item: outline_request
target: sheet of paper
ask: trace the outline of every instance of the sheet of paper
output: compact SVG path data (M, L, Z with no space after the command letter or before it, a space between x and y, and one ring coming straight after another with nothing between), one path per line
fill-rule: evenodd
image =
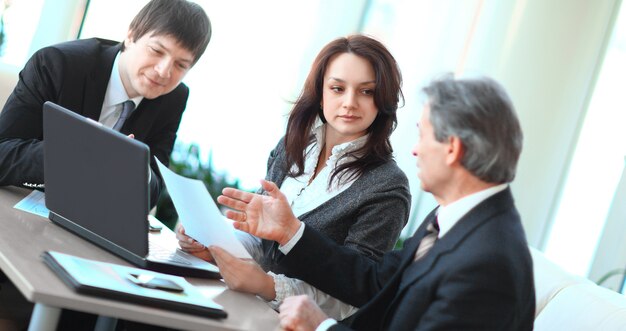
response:
M165 166L157 159L158 166L170 196L173 202L180 219L185 229L186 234L206 246L214 245L221 247L233 255L240 258L251 258L251 256L234 234L235 230L232 225L221 212L210 195L203 182L199 180L186 178L175 173Z
M14 208L21 210L38 215L45 218L49 218L49 211L45 205L45 195L42 191L33 190L30 194L17 203Z

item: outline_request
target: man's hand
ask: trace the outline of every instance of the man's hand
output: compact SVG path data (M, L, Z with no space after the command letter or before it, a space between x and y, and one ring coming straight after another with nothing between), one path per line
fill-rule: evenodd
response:
M179 223L176 227L175 231L178 242L181 249L186 252L204 260L213 263L214 259L207 247L188 236L185 233L184 227Z
M222 193L218 198L218 202L223 205L232 209L226 212L226 216L230 219L234 221L235 228L261 238L275 241L284 246L295 234L299 228L301 223L294 215L284 195L280 191L274 183L264 180L260 182L267 195L262 195L246 192L231 188L225 188Z
M210 246L209 249L217 264L220 270L220 274L229 288L237 291L255 294L260 296L269 302L276 297L274 286L275 287L273 277L267 274L254 260L244 259L240 259L230 254L226 251L216 246Z
M328 318L316 304L313 300L306 295L287 297L279 308L280 313L279 314L281 328L285 330L312 331L316 329L322 322Z

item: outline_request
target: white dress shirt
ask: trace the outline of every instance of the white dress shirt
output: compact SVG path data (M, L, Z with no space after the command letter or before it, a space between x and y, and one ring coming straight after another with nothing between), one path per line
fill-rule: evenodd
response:
M356 139L333 147L331 154L324 167L311 182L311 178L315 173L317 166L318 160L324 146L325 125L318 121L319 125L313 131L316 141L307 148L303 174L296 178L290 177L285 178L280 188L283 193L291 205L294 215L299 216L314 209L349 188L354 180L337 185L336 180L328 188L328 182L332 173L337 166L353 160L353 158L345 158L341 159L342 156L363 146L367 139L367 135Z
M123 109L123 101L132 100L137 107L143 99L143 96L139 96L134 98L129 98L128 94L127 94L122 82L119 69L119 58L120 54L119 51L115 58L111 72L110 78L107 87L99 119L98 122L107 127L112 128L116 123L120 117ZM150 182L152 178L152 171L148 171L148 182Z
M128 100L132 100L136 106L143 100L143 96L139 96L134 98L129 98L128 94L127 94L122 82L119 70L119 59L120 53L118 53L114 61L110 78L108 83L100 116L98 121L107 127L112 128L120 117L123 109L122 103Z
M500 184L472 194L464 197L444 207L445 206L439 207L437 219L439 226L439 231L438 238L442 238L460 219L472 209L483 201L495 194L507 188L508 184Z

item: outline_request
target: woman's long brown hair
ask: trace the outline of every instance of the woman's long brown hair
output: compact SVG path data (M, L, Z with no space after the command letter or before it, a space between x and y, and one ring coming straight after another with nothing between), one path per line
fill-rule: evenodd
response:
M374 121L367 130L369 136L365 144L360 148L344 155L343 157L352 156L356 159L338 166L332 171L328 186L336 179L338 184L360 177L366 171L386 162L391 159L393 150L390 141L390 136L397 124L396 112L398 107L399 101L403 96L401 88L402 80L399 68L394 58L384 45L371 37L363 35L352 35L347 37L336 39L325 46L317 56L306 79L302 93L295 102L289 116L285 139L287 167L290 176L297 177L303 174L307 147L313 138L310 134L317 116L321 117L325 122L320 105L322 100L324 75L329 63L337 54L350 53L366 59L372 66L375 74L374 100L378 113ZM291 168L295 163L296 169Z

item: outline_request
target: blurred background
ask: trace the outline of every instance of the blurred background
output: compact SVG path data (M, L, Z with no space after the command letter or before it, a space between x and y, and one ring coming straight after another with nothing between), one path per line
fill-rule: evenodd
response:
M314 57L323 45L336 38L354 33L369 34L383 42L395 56L403 73L405 102L398 112L399 124L392 138L396 161L409 177L413 197L412 216L402 235L410 235L436 203L430 194L420 192L414 159L410 152L417 138L415 127L421 111L420 87L436 76L449 71L463 76L488 75L500 81L508 89L516 106L525 134L524 147L513 189L529 242L566 270L596 280L610 273L617 275L608 280L609 286L620 286L626 259L626 181L623 177L626 151L626 112L623 96L626 73L626 15L621 0L279 0L269 1L247 0L198 0L212 20L213 35L205 54L184 79L191 92L172 159L180 173L201 173L225 185L235 185L253 191L264 176L267 156L284 133L287 115L293 101L297 98ZM0 0L0 71L12 87L19 71L31 54L41 47L70 39L98 37L122 41L132 18L147 0ZM0 92L3 103L11 89Z

